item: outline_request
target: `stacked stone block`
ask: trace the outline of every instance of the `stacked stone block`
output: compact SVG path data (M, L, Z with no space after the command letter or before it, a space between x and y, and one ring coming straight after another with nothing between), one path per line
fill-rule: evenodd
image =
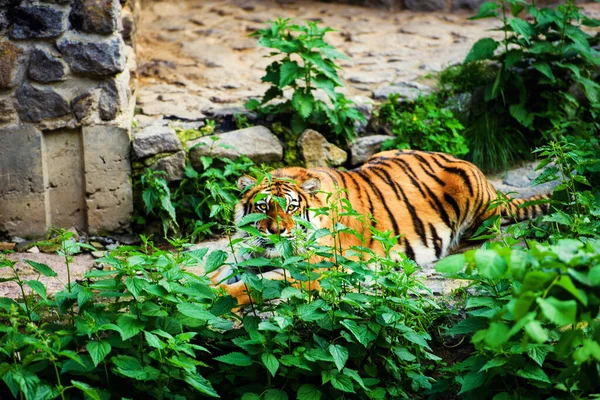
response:
M132 4L117 0L54 0L42 1L0 0L0 232L22 236L41 236L51 228L74 228L91 233L122 230L128 227L132 206L130 153L130 129L134 103L132 94L134 65ZM123 28L123 17L128 28Z

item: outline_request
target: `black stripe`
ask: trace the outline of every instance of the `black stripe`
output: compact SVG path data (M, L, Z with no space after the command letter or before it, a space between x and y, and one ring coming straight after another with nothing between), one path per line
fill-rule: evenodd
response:
M409 201L404 191L401 186L396 184L386 170L378 168L377 171L381 172L387 179L389 185L391 186L399 200L403 199L410 214L415 228L415 232L419 235L425 247L428 247L426 236L425 228L421 219L418 217L415 209Z
M388 216L393 226L395 236L399 235L400 233L397 223L394 217L387 204L386 200L379 189L374 185L369 186L373 189L373 191L377 193L379 198L383 204L385 209L386 209ZM368 182L368 179L363 176L363 172L364 171L360 170L356 172L360 176L366 181Z
M471 196L475 195L474 194L472 184L468 175L464 170L459 168L453 167L447 167L446 166L445 171L460 176L463 180L468 189Z
M410 245L407 238L405 236L404 240L405 244L405 255L409 258L413 260L415 260L415 255L414 251Z
M425 166L429 169L432 174L435 173L434 169L430 166L427 160L422 156L418 154L414 153L413 152L413 156L418 160Z
M348 179L351 180L355 188L357 197L360 200L362 205L363 200L361 194L361 189L357 182L352 173L348 172L347 175ZM372 202L368 191L364 190L365 195L366 193L366 198L369 208L369 212L372 217L374 213L374 210ZM367 247L370 248L373 240L372 237L372 233L369 229L368 239L369 237L368 243L366 243ZM375 219L368 216L364 216L368 219L368 223L372 228L374 222L377 223ZM364 231L363 234L364 236Z
M455 228L451 222L448 214L447 211L439 199L428 186L425 186L426 190L427 190L429 195L435 204L438 212L442 219L445 224L451 229L452 233L453 234L454 234Z
M393 159L392 162L403 170L403 171L409 178L412 184L418 189L424 199L427 197L421 186L417 180L418 178L412 169L404 160L398 159Z
M444 193L444 200L451 205L455 212L456 216L456 220L457 224L460 219L461 214L459 205L453 197L446 193Z
M328 170L324 169L319 169L318 171L323 173L329 176L332 180L334 184L335 185L339 187L339 184L337 180Z
M434 246L436 257L438 259L441 257L443 242L439 236L438 237L437 231L432 223L429 223L429 227L432 234L432 239Z
M439 184L442 186L445 186L446 184L444 181L439 178L433 173L431 173L425 169L423 164L420 164L421 168L422 168L423 172L433 179Z

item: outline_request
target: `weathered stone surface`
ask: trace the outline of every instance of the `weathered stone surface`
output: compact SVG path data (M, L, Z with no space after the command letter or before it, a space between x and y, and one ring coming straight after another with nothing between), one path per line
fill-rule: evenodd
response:
M0 7L13 7L18 5L23 1L21 0L0 0Z
M132 146L134 157L138 159L149 157L158 154L162 153L177 152L183 150L182 145L174 130L167 126L159 126L151 125L135 135Z
M66 79L67 67L65 63L59 59L53 56L44 50L40 49L36 49L31 52L29 64L28 74L31 79L41 82L48 83L48 82L61 81Z
M215 157L225 157L233 160L237 159L241 154L245 155L257 164L277 162L282 160L283 154L283 148L278 138L268 129L262 126L256 126L248 128L216 135L219 140L215 142L211 137L204 137L187 142L190 149L189 156L193 166L197 169L202 169L202 165L200 161L200 156L207 156L211 154Z
M162 158L161 158L149 167L155 171L164 171L166 174L165 178L167 182L179 181L183 179L185 175L186 155L184 151L180 151L172 155Z
M39 89L28 83L24 83L17 92L18 106L19 115L23 121L32 122L39 122L43 119L57 118L70 113L70 108L66 99L52 89Z
M144 115L162 115L166 117L172 117L184 120L201 120L206 118L205 111L209 110L212 104L205 96L195 95L187 92L178 86L164 84L144 87L138 93L138 102Z
M121 6L118 0L75 0L72 5L71 12L69 18L70 23L76 30L84 32L102 34L109 34L119 30L119 19Z
M94 110L97 109L98 98L98 94L96 90L89 90L78 96L72 100L72 110L74 114L76 119L84 125L90 125L93 121Z
M47 224L51 227L59 228L74 227L80 230L85 230L86 224L85 195L83 169L83 151L80 131L71 129L60 129L44 133L44 151L47 186L46 190L47 206Z
M57 42L57 46L66 60L74 71L79 73L100 76L112 75L121 72L125 69L125 51L123 42L120 36L95 42L89 42L87 39L70 36L62 38Z
M485 0L454 0L452 5L452 9L455 10L465 9L466 10L474 11L478 10L480 6Z
M127 8L123 8L121 15L121 25L122 27L120 32L124 40L128 43L132 38L136 28L135 26L133 13Z
M384 85L379 87L373 91L373 98L380 100L384 100L388 98L390 94L398 94L401 100L412 101L416 100L421 94L425 95L431 92L431 88L427 86L414 82L398 82L390 85Z
M19 49L13 44L11 42L0 39L0 90L8 89L14 86L15 75L18 68Z
M389 139L393 138L386 135L373 135L358 138L350 145L351 161L351 165L354 166L364 163L370 157L381 150L382 143Z
M14 121L16 117L16 110L13 104L12 99L8 98L2 98L0 101L0 123L4 123Z
M3 130L0 136L0 231L8 231L9 235L17 235L27 237L43 235L47 231L46 221L42 151L42 133L29 125L22 127Z
M65 13L61 10L46 6L38 5L19 7L10 10L8 15L9 19L13 24L12 26L11 37L18 39L45 38L51 38L59 36L66 30L66 21L64 17Z
M328 142L324 136L315 130L306 129L298 139L298 146L303 159L307 168L334 166L339 166L346 162L347 158L347 152Z
M6 36L6 32L10 25L10 23L8 19L7 12L6 10L1 10L0 8L0 36Z
M353 83L366 84L388 82L395 78L395 73L390 71L385 71L377 73L372 71L360 71L352 74L348 74L347 80Z
M107 121L115 119L121 107L119 95L116 82L113 78L106 83L102 87L100 96L99 101L99 114L101 119Z
M446 5L446 0L405 0L404 4L407 9L414 11L440 11L445 9Z
M88 218L88 233L93 234L105 232L112 232L126 229L130 223L130 216L133 209L132 191L131 184L130 144L129 129L106 125L100 126L82 127L85 157L84 161L87 214Z

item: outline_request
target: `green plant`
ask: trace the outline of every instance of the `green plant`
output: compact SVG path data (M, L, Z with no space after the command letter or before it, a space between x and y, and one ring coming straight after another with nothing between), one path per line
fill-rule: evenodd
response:
M456 385L460 387L458 394L466 399L491 398L498 399L521 398L590 398L598 393L598 372L600 368L600 324L598 318L600 303L599 278L600 242L596 240L582 241L564 238L552 246L528 241L529 250L505 247L498 244L446 258L436 265L437 270L471 281L470 290L476 294L467 300L467 318L446 331L447 335L469 335L475 349L471 356L447 370L449 377L437 383L432 392L443 394Z
M390 95L389 101L381 105L379 112L380 121L390 126L391 131L397 137L382 144L384 149L405 149L412 148L421 150L438 151L460 156L468 153L467 143L461 133L464 128L454 116L450 109L440 107L437 96L433 95L419 98L413 102L401 102L398 95Z
M290 24L290 19L280 19L271 22L270 27L256 31L251 36L259 37L259 45L276 50L269 55L278 58L267 67L263 81L272 84L261 100L253 99L247 102L245 107L262 115L277 115L289 119L289 125L294 133L298 134L308 127L318 129L332 140L352 140L355 135L355 125L356 121L365 122L364 116L353 106L353 102L334 89L344 86L336 71L339 69L334 60L347 58L324 40L325 34L333 30L327 27L321 28L314 22L307 22L306 26ZM284 92L289 87L292 91L291 99L285 99ZM326 95L324 99L317 97L318 92Z
M503 107L507 109L517 126L535 133L533 144L539 144L540 136L566 120L581 121L591 123L597 120L600 107L600 85L594 81L597 67L600 63L600 54L591 46L599 40L582 31L581 26L600 27L600 21L586 17L572 0L568 0L555 9L543 8L517 0L503 0L484 3L479 13L471 19L494 18L501 22L504 38L500 42L488 37L475 42L464 63L479 62L486 60L498 62L500 66L494 79L486 85L484 100L489 103L488 108ZM531 21L518 16L523 12L532 17ZM576 90L581 90L581 97L575 94ZM498 47L502 51L496 54Z
M175 233L179 227L177 221L175 208L173 207L171 191L164 177L166 173L162 171L154 171L148 168L145 173L141 175L139 184L142 188L142 198L144 206L144 211L147 216L153 215L157 217L161 222L165 237L171 231Z
M247 128L252 126L248 121L247 117L245 115L241 114L235 114L235 121L237 129L242 129Z

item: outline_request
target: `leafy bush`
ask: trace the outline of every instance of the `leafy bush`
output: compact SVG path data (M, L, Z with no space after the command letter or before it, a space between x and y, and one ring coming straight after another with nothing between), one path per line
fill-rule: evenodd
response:
M280 19L272 22L270 27L256 31L251 36L259 36L259 45L276 50L269 55L279 58L268 66L262 81L272 84L261 100L252 99L245 104L246 108L262 115L276 115L290 119L290 126L295 135L307 128L317 129L330 138L337 141L354 139L355 133L355 122L365 122L364 116L355 108L353 102L334 89L344 86L337 73L338 67L334 60L348 58L324 40L325 33L332 31L330 27L321 28L314 22L307 22L306 26L290 24L290 19ZM284 90L292 89L291 99L285 101ZM326 99L318 98L317 93L325 93Z
M464 128L454 116L451 110L440 106L437 96L433 95L419 98L415 101L401 102L398 95L390 95L389 101L381 105L379 112L380 121L390 126L391 131L396 136L393 140L389 140L383 144L383 149L404 149L413 148L430 151L438 151L460 156L468 153L467 143L461 133Z
M494 245L490 248L469 251L463 254L451 256L437 263L437 271L456 274L465 269L465 273L457 275L471 281L470 290L477 294L467 300L467 318L447 331L449 335L470 335L476 351L465 360L451 367L450 372L456 374L455 378L438 382L432 392L445 393L452 384L460 386L459 395L466 399L492 398L497 399L524 398L585 398L598 393L598 376L600 369L600 323L598 318L600 305L600 240L583 241L564 239L551 246L529 241L529 250Z
M204 170L198 172L189 163L185 169L185 177L178 185L173 192L163 177L165 173L148 170L141 177L140 182L146 215L152 215L158 217L161 221L165 238L170 232L177 236L189 236L190 240L195 240L204 236L214 227L220 229L231 224L233 207L237 201L238 191L235 182L255 164L244 155L233 161L224 157L201 156L201 162ZM216 136L210 146L219 145Z

